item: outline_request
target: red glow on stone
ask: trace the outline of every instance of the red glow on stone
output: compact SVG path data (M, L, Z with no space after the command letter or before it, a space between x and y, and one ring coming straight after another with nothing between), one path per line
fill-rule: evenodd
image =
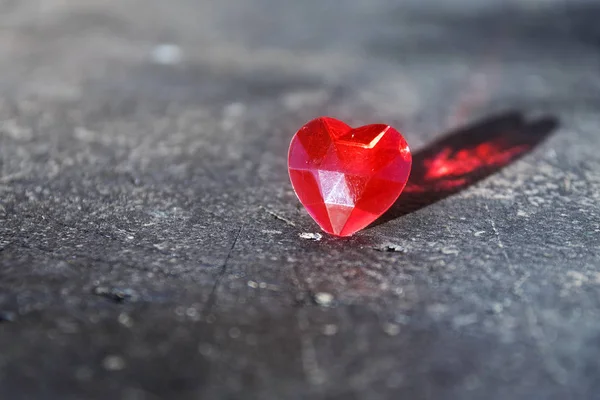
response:
M485 170L502 167L520 155L529 150L530 146L526 145L518 145L508 146L501 142L484 142L473 147L456 150L450 147L443 148L437 153L423 160L422 166L423 174L420 178L419 186L409 184L406 190L412 192L424 190L427 183L436 185L438 190L448 190L463 186L469 182L468 177Z
M354 129L342 122L328 117L320 117L308 123L300 129L292 139L289 150L288 165L291 182L298 197L309 213L325 232L338 236L349 236L364 228L385 212L396 200L404 189L411 169L412 157L407 143L400 133L390 126L380 124L364 126Z
M544 140L558 125L558 121L550 116L529 121L518 113L506 113L459 129L442 136L432 143L414 153L410 178L403 192L401 200L377 220L376 224L384 223L428 206L466 189L496 172L530 152Z
M451 190L469 184L473 176L487 170L494 169L502 167L529 150L531 146L524 144L518 145L506 143L500 140L485 142L469 147L456 150L449 146L441 148L437 153L423 159L419 169L421 174L413 180L419 184L408 183L406 192L423 192L431 190L433 185L438 190Z
M425 163L426 172L425 179L436 179L452 177L457 177L468 174L485 167L486 168L496 166L503 165L516 155L521 153L527 149L527 146L520 146L504 149L500 145L493 143L482 143L471 149L462 149L454 153L451 148L446 148Z

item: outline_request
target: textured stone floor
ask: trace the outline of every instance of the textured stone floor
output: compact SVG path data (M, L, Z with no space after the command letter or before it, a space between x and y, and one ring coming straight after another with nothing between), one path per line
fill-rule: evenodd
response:
M271 0L171 1L149 0L7 0L0 3L0 398L5 399L463 399L600 399L600 66L600 4L581 1L373 1ZM318 228L297 202L287 177L286 157L288 142L298 126L319 115L331 115L355 125L385 121L403 131L416 157L409 189L379 222L348 240L316 235Z

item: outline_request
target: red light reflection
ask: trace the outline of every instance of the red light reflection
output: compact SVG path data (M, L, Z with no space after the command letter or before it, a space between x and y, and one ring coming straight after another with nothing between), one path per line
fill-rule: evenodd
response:
M513 148L503 149L493 143L483 143L469 150L462 149L452 156L452 149L448 148L441 151L437 156L430 160L426 160L425 167L427 171L425 177L427 179L436 179L463 176L483 168L494 166L500 166L507 163L515 156L527 150L529 146L517 146Z

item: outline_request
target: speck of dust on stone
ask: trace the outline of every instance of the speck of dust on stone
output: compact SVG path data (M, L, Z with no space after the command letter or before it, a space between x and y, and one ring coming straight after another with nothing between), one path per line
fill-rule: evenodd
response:
M302 232L304 233L300 233L299 236L300 238L310 240L319 241L322 239L322 235L320 233L316 233Z
M125 368L125 361L122 356L114 355L109 355L103 360L103 364L104 368L110 371L116 371L121 370Z
M161 44L154 48L151 54L152 61L157 64L166 65L172 65L180 63L183 57L183 53L182 49L178 46L174 44Z
M383 331L390 336L394 336L398 335L400 331L400 327L398 325L390 323L387 323L383 325Z
M130 328L131 327L133 326L133 321L129 315L125 313L121 313L118 317L118 322L125 326Z
M329 307L333 304L334 300L334 296L332 294L325 292L319 292L314 295L314 300L317 304L322 306L325 307Z
M323 334L327 336L331 336L335 335L338 331L338 329L337 325L333 324L326 324L323 328Z

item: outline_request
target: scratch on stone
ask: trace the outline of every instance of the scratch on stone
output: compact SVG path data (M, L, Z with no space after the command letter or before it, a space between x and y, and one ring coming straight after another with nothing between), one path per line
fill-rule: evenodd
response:
M494 220L491 213L488 205L486 203L485 207L490 217L490 221L492 229L497 239L498 247L501 248L503 256L505 259L507 263L511 275L514 275L515 272L514 267L505 249L505 247L502 241Z
M227 269L227 265L243 229L245 225L242 225L238 230L230 248L225 258L218 274L216 278L213 286L203 309L202 315L206 315L210 312L214 305L216 301L216 293L217 289L226 273Z
M514 292L519 296L523 295L523 291L521 287L530 276L531 275L529 272L525 272L522 277L515 282L514 287Z
M296 224L292 221L282 216L278 215L278 214L263 207L260 207L264 210L269 214L271 215L277 219L282 221L293 227L296 227Z
M551 347L546 338L527 296L524 296L521 287L525 281L529 278L530 274L526 272L522 277L515 282L513 289L515 294L521 298L525 302L526 306L525 311L530 333L545 364L546 370L554 381L563 385L567 382L567 370L559 364L559 363L549 350ZM486 204L486 209L490 215L490 221L493 230L497 238L498 244L502 250L504 257L508 263L511 274L514 274L514 268L510 260L502 242L500 236L490 212L488 205Z
M312 339L309 334L304 332L308 327L308 321L303 311L299 310L297 314L298 327L300 332L301 350L301 359L304 373L309 384L314 385L322 385L325 381L325 376L318 363L316 350Z

